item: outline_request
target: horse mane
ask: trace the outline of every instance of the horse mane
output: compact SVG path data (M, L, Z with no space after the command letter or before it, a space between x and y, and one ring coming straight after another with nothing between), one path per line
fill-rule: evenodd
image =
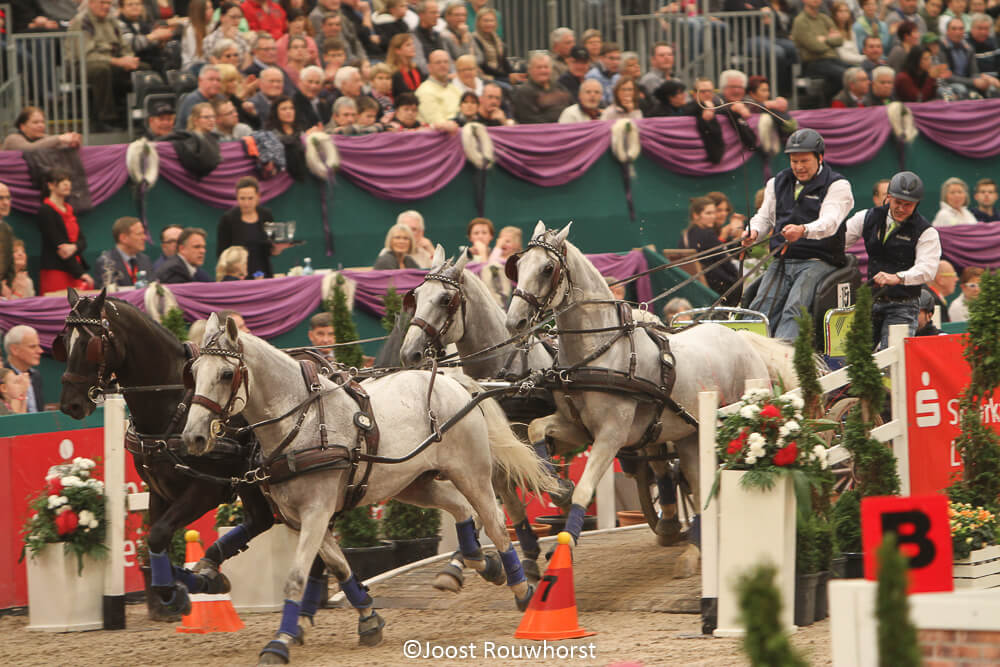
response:
M119 311L119 318L124 312L134 319L136 324L146 327L149 333L158 338L176 354L183 354L182 342L177 339L175 334L140 309L125 301L115 298L108 297L105 303L112 303Z
M600 292L598 295L590 294L584 298L593 298L614 299L614 296L601 273L585 255L582 251L567 239L564 243L567 265L572 259L576 265L571 269L574 282L576 283L575 287L580 289L578 271L581 270L589 274L593 280L598 286L596 289ZM559 230L548 230L554 235Z

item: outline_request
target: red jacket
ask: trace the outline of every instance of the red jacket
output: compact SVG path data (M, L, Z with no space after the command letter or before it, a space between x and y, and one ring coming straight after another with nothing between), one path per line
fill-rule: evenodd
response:
M929 101L935 98L937 80L928 75L924 77L922 84L919 86L907 72L903 71L896 74L895 85L895 94L897 99L904 102L918 102Z
M269 33L277 40L287 32L287 17L281 6L271 0L244 0L240 6L243 13L251 30L256 31L265 31Z

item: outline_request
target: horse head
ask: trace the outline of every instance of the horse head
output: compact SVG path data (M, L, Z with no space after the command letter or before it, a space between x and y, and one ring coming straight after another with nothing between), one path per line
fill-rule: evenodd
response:
M443 246L437 245L431 268L421 284L406 294L403 307L413 314L400 351L400 362L405 367L412 367L421 364L429 350L433 355L441 355L444 347L461 339L465 334L464 309L464 269L470 258L463 248L456 261L446 260Z
M525 330L542 315L545 310L559 305L568 293L570 277L566 260L566 241L572 222L560 230L550 230L539 220L526 249L521 253L507 259L506 268L507 277L517 283L507 315L507 327L513 333L519 333Z
M107 301L105 289L94 298L81 298L74 289L70 288L67 293L70 310L63 330L53 342L52 353L56 361L66 361L66 369L62 376L62 391L60 399L60 410L75 419L82 419L92 414L112 375L124 361L125 349L123 336L117 331L118 309L114 301Z
M212 313L207 322L199 356L191 362L185 374L185 383L194 393L183 434L183 440L189 453L196 456L209 452L217 438L225 434L228 420L244 408L248 397L249 373L243 357L243 344L236 321L232 318L227 318L225 324L221 324L216 313Z

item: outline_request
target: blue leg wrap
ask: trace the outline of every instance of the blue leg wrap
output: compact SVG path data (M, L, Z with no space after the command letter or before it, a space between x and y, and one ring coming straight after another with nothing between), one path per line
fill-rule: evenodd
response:
M177 567L173 567L173 575L175 579L181 581L187 588L190 593L200 593L204 588L205 580L199 577L193 573L183 568Z
M552 475L556 474L555 468L551 461L550 454L547 442L544 439L532 444L534 450L539 459L541 459L548 473Z
M366 588L361 585L353 574L346 581L340 582L340 586L346 597L353 607L357 609L365 609L370 608L373 604L373 600L369 595Z
M688 539L689 542L700 548L700 513L693 516L690 525Z
M281 623L278 631L291 637L297 637L299 633L298 619L300 610L300 605L296 602L292 600L286 599L283 607Z
M522 553L531 558L536 558L540 552L540 548L536 536L527 519L525 519L514 526L516 533L521 544Z
M586 509L582 506L574 503L571 507L565 526L565 530L571 534L576 543L582 530Z
M248 542L256 535L258 531L251 531L245 523L234 528L225 534L219 537L206 551L206 557L214 562L221 564L223 561L236 555L247 548Z
M463 556L481 558L481 551L474 520L471 516L469 519L456 523L456 529L460 550Z
M326 580L310 576L308 578L301 605L300 614L312 619L321 604L323 597L323 590Z
M519 557L512 546L506 551L499 553L507 578L507 585L512 586L525 580L525 577Z
M660 499L660 504L668 504L666 505L676 504L676 487L672 475L668 473L662 477L657 477L656 482Z
M172 567L169 558L165 552L150 552L151 581L151 585L155 587L168 587L173 585L174 581Z

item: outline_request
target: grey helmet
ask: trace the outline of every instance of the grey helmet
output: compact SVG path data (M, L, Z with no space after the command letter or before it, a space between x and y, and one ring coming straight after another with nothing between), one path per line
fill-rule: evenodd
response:
M922 181L915 173L908 171L903 171L894 175L890 181L887 192L888 196L905 201L919 203L923 197L924 189Z
M821 135L816 131L812 129L799 129L792 134L787 140L784 153L788 154L795 153L812 152L822 155L825 151L825 144Z
M923 288L921 291L918 302L919 310L929 312L933 312L935 307L935 300L931 293L927 288Z

